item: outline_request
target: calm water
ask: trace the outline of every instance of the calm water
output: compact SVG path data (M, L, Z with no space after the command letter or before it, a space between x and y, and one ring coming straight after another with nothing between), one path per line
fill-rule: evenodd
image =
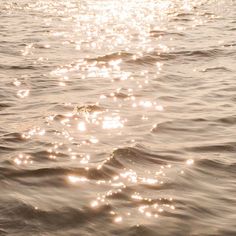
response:
M201 236L236 235L236 82L235 78L236 50L236 1L226 0L46 0L0 0L0 211L0 235L23 236L52 236L56 235L81 236L97 235L101 236L120 235L125 236L188 235Z

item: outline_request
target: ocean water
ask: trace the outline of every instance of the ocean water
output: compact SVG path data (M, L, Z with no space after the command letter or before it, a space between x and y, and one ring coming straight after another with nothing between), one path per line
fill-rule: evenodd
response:
M156 236L161 235L188 236L236 236L236 230L236 40L236 1L231 0L39 0L0 0L0 235L21 236L88 236L92 235L107 236Z

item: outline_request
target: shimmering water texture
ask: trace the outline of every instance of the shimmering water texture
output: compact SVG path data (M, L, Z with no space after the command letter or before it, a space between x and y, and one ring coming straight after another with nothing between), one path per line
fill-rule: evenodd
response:
M236 2L229 0L89 0L35 0L6 1L0 0L0 7L0 213L0 235L23 236L27 235L40 236L87 236L92 235L111 236L155 236L159 235L236 236L236 88L235 75L236 53Z

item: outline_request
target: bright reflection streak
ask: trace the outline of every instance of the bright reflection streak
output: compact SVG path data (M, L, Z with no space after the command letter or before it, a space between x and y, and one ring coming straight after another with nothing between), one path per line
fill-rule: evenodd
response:
M123 218L120 216L119 216L115 218L114 221L115 223L119 223L122 222Z
M29 131L22 134L22 138L27 139L32 138L34 136L44 136L46 132L46 130L44 129L39 128L41 127L35 127L29 130Z
M122 61L122 59L117 59L119 60L113 60L109 62L109 65L112 66L118 66Z
M98 207L99 203L98 205L98 201L92 201L90 205L92 208Z
M27 155L19 154L18 157L14 158L14 163L18 166L22 165L27 166L25 165L33 164L33 161L31 160L31 156Z
M139 105L140 103L140 106L146 107L144 108L149 108L153 106L152 102L148 101L140 101Z
M92 143L95 144L99 142L99 140L97 138L93 137L92 137L88 140Z
M15 86L19 87L21 84L21 82L17 79L15 79L13 83Z
M137 200L142 200L143 198L139 195L141 194L136 193L132 195L131 198Z
M154 108L156 108L156 110L161 111L165 110L164 109L162 105L158 105Z
M158 183L158 180L157 179L147 178L142 178L142 182L146 184L152 185Z
M103 129L113 129L122 128L123 126L123 125L119 116L113 117L105 116L107 117L104 117L102 125Z
M122 173L119 175L123 178L127 178L130 182L137 183L138 179L137 180L138 177L136 172L132 170L128 170L130 171L127 171L123 173Z
M66 86L65 82L59 82L59 86L65 87Z
M144 214L148 217L151 217L153 215L149 212L147 212Z
M29 54L30 54L31 49L33 48L33 44L29 44L27 45L26 45L24 50L21 51L23 56L25 56Z
M79 131L83 132L86 131L86 127L85 122L79 122L77 127Z
M188 159L186 162L187 165L192 165L194 162L194 160L192 159Z
M82 164L88 164L90 159L90 155L87 155L83 158L82 159L80 162Z
M124 140L122 136L128 134L128 129L132 124L134 116L132 112L141 116L142 124L148 124L159 111L163 111L163 107L154 100L151 93L140 93L140 91L149 91L153 83L153 75L158 76L163 71L163 64L152 56L157 52L159 56L168 53L173 49L166 45L166 41L160 38L150 38L150 30L162 30L159 24L153 24L158 16L162 19L176 12L176 5L180 4L183 9L189 10L192 1L173 1L165 0L144 2L135 0L126 3L117 1L100 2L96 4L88 4L88 10L81 15L77 11L62 19L62 25L64 21L69 23L71 18L75 23L74 28L69 30L65 26L65 32L52 32L52 36L62 37L64 47L71 46L86 53L89 58L72 61L70 65L59 66L49 75L57 79L56 84L64 86L71 84L79 85L81 81L93 86L98 86L98 79L101 91L94 97L85 98L81 103L72 105L77 106L74 111L65 115L60 114L48 116L46 120L51 129L55 128L54 138L63 139L63 147L55 140L48 149L49 158L60 160L60 151L72 159L70 163L78 165L86 170L95 168L98 173L103 172L102 166L109 165L112 158L100 158L106 151L106 155L110 150L110 146L124 145ZM95 208L101 204L112 204L113 198L127 187L135 188L144 185L155 185L165 183L160 179L166 175L164 167L154 173L139 173L134 162L133 169L124 169L117 171L116 175L108 180L100 179L92 182L102 188L102 192L96 200L91 202L91 207ZM152 199L148 193L129 192L129 200L136 203L133 216L140 211L143 218L158 217L158 211L162 212L165 208L175 209L173 205L165 206L161 201L156 204L156 198ZM130 215L129 211L122 214L119 210L111 213L115 223L125 221L124 217ZM24 138L31 138L37 135L38 139L45 134L45 130L33 129L24 135ZM89 181L88 178L69 175L67 180L73 184ZM131 131L129 142L138 142L139 138L134 137L131 132L136 133L137 124ZM150 63L153 70L151 74L145 63L145 56L151 57ZM17 165L21 165L25 160L18 156L13 162ZM128 120L131 125L122 131L112 130L124 128L124 124ZM137 71L130 70L132 63L137 63ZM114 137L118 132L122 138L116 141ZM194 160L187 160L186 165L192 165ZM163 29L163 39L166 33L170 29ZM14 81L15 87L22 84L18 81ZM22 97L28 96L27 92L17 96ZM57 14L56 9L51 9L51 13ZM131 114L125 112L132 107ZM113 24L116 27L109 27L113 22L120 24ZM93 102L97 105L84 105ZM59 14L66 14L62 9ZM148 190L154 186L146 186ZM185 28L177 27L180 31ZM106 138L108 134L110 143ZM62 1L68 5L68 1ZM25 51L26 55L31 51ZM48 11L47 6L44 11ZM52 134L48 131L47 135ZM152 28L156 25L159 27ZM88 150L91 155L87 154Z
M68 178L69 182L73 183L82 182L87 182L88 180L88 179L84 177L79 177L70 175L66 178Z
M20 90L17 92L17 96L21 98L24 98L28 96L29 94L29 90L27 89L25 90Z

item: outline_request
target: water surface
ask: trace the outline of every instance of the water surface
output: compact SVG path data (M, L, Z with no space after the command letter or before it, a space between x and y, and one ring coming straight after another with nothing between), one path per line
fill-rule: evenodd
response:
M83 1L75 0L5 1L1 0L0 5L0 154L0 235L22 236L85 235L134 235L213 235L236 235L236 164L235 160L236 144L236 89L235 74L236 2L228 0L129 0L91 0Z

